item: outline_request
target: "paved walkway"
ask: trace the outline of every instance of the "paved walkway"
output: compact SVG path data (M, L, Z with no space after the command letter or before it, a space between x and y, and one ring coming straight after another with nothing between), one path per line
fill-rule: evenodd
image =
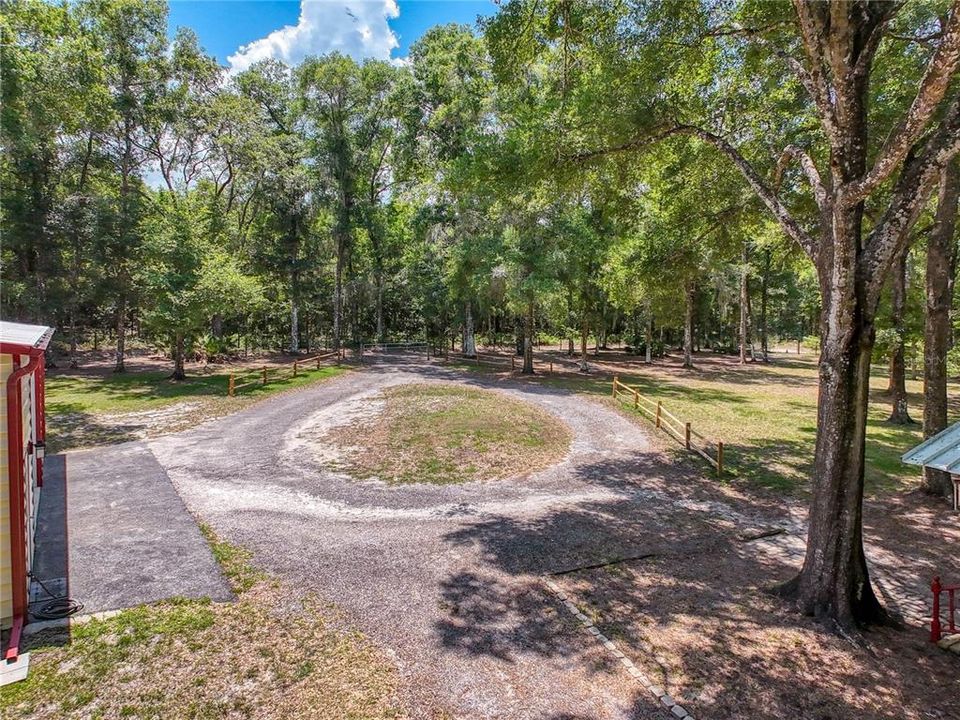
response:
M175 596L226 600L232 597L207 544L165 472L144 442L135 442L49 457L41 496L35 573L53 593L65 592L84 604L83 614L129 607ZM35 585L36 598L45 596Z

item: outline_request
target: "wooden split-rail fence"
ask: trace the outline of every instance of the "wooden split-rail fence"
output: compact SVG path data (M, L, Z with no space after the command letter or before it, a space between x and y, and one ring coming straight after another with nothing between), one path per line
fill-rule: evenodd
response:
M235 374L230 374L228 382L228 396L234 396L237 391L250 387L267 385L270 380L275 380L296 377L302 369L306 369L315 364L316 369L320 369L323 362L335 358L338 365L343 358L342 350L338 350L304 358L299 358L290 363L285 365L269 367L265 366L261 369L248 371L239 375Z
M523 366L523 359L511 354L509 358L501 355L485 354L478 352L474 358L460 358L466 361L473 360L478 366L487 365L489 366L506 367L509 363L511 371L515 371ZM539 367L541 371L545 371L551 374L553 373L553 361L541 361L534 359L534 371Z
M612 382L612 398L625 402L652 420L656 428L662 430L683 444L687 449L696 453L705 459L716 469L718 477L722 476L724 471L724 445L721 440L711 441L693 429L690 422L682 421L663 407L662 401L651 399L641 394L637 388L624 383L615 375Z

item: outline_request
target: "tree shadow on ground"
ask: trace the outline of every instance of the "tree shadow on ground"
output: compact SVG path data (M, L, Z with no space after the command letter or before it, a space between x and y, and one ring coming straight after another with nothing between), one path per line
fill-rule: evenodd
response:
M767 504L743 497L731 513L727 499L694 474L673 468L666 472L653 457L639 455L628 462L606 462L577 468L578 475L621 495L613 499L560 506L533 516L502 515L479 518L445 535L451 546L475 552L492 573L459 573L445 580L442 592L452 611L434 626L440 643L447 649L508 660L518 653L533 652L541 656L582 658L587 672L623 672L620 668L589 663L581 648L584 635L540 584L541 575L552 573L580 607L654 682L661 683L698 718L871 718L887 720L957 717L952 698L960 696L956 658L931 646L920 629L870 631L850 642L798 613L767 590L795 574L797 566L763 544L743 541L738 532L750 524L777 523ZM934 676L949 693L930 698L929 683ZM601 568L575 568L619 560ZM579 634L575 646L567 638Z

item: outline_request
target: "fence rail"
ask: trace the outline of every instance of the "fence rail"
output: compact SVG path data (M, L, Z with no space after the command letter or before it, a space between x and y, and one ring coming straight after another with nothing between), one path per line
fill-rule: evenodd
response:
M316 369L321 369L321 363L335 357L338 365L342 358L342 350L338 350L304 358L299 358L288 364L274 367L265 366L258 370L250 370L240 374L230 374L228 381L227 395L233 397L238 390L250 387L267 385L272 376L274 380L286 377L296 377L301 368L316 363Z
M612 383L612 396L615 400L627 402L654 422L656 428L662 430L685 446L689 450L695 452L706 460L716 469L718 477L723 476L724 466L724 446L721 440L712 441L693 429L690 422L683 421L663 407L662 401L652 399L641 394L637 388L621 382L615 374Z
M510 354L509 359L505 356L490 354L485 354L477 352L475 357L471 358L463 357L462 360L474 360L478 366L486 365L501 366L505 368L508 364L511 371L517 371L518 364L522 369L522 358L518 361L516 354ZM533 362L535 371L538 365L547 372L553 374L553 361L539 361L535 358Z

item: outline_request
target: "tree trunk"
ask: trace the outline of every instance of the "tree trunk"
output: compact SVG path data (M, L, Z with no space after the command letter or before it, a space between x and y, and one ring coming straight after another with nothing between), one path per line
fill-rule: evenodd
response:
M892 269L892 325L897 334L891 354L889 372L889 391L891 396L892 410L887 422L900 425L908 425L914 422L909 416L905 377L904 312L906 297L906 284L907 252L903 251L896 259Z
M864 457L870 362L874 339L874 328L859 311L857 299L850 294L841 300L838 292L830 292L825 300L820 361L820 385L814 474L806 555L800 575L783 589L795 594L800 610L817 618L835 621L842 628L849 629L857 624L880 621L886 616L871 587L862 541L862 505L864 478ZM842 314L845 318L842 324L828 322L828 317Z
M382 271L378 271L375 278L376 286L376 337L381 344L386 342L383 312L384 278Z
M76 316L76 312L75 307L71 307L69 319L70 329L70 341L69 362L69 366L72 370L78 368L77 349L78 344L77 339Z
M936 216L927 244L925 333L924 344L924 393L923 434L926 439L947 428L947 355L950 339L953 276L956 250L954 240L960 191L960 170L955 160L941 173ZM925 468L923 486L925 492L949 497L952 492L952 482L948 472Z
M533 341L534 319L535 308L533 300L529 300L524 325L524 348L522 374L534 374L533 355Z
M332 337L333 350L336 351L341 348L342 340L342 330L341 321L343 298L343 285L342 281L343 269L343 253L338 251L336 260L333 304Z
M760 331L761 353L763 362L769 362L768 330L767 321L768 288L771 263L771 251L767 247L764 251L764 256L763 271L761 283Z
M465 320L463 340L463 357L474 358L477 354L474 323L472 311L472 305L469 300L465 302Z
M653 316L648 305L646 316L645 345L645 360L648 365L652 362L653 323Z
M116 335L116 343L114 373L125 373L125 345L127 304L125 292L121 292L118 303L115 321Z
M695 300L696 290L694 282L691 280L686 282L685 295L685 320L684 325L683 348L684 357L683 368L693 368L692 356L693 352L694 320Z
M740 364L746 364L747 360L747 346L749 341L748 334L749 330L748 326L749 322L749 296L748 273L749 251L748 245L745 241L742 248L741 263L740 294L739 346L739 358Z
M598 350L601 349L607 350L607 305L606 298L603 298L601 308L601 314L600 329L597 341Z
M173 350L174 370L171 379L179 381L186 379L184 363L184 334L179 332L175 334L173 346Z
M290 307L290 336L289 351L292 353L299 353L299 309L296 301L291 298Z
M589 372L589 368L587 360L587 349L589 326L586 317L584 316L581 322L580 349L580 362L579 371L585 373Z

